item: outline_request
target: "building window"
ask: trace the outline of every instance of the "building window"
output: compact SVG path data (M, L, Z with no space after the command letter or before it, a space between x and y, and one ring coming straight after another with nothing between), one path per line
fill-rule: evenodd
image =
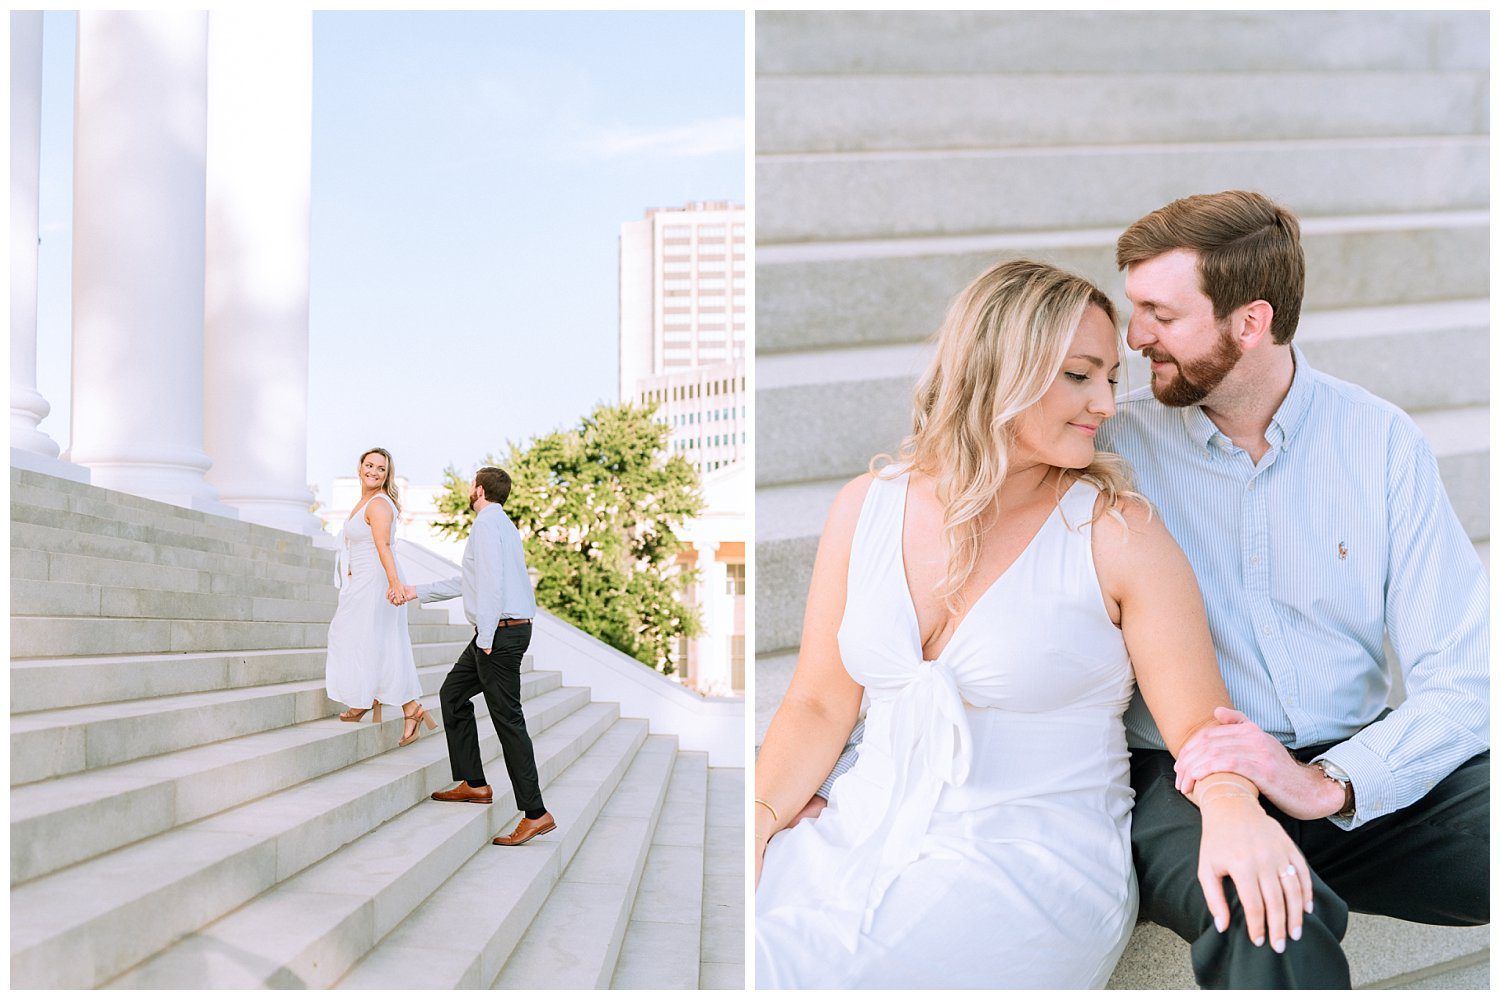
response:
M731 596L744 596L746 592L746 577L745 572L746 568L743 563L731 563L726 565L726 595Z
M745 674L745 637L741 635L730 636L731 685L733 690L738 691L744 690Z

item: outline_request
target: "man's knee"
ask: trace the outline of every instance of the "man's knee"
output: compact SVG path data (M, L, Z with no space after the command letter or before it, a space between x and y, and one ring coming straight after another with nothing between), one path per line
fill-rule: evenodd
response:
M1260 946L1253 942L1243 908L1231 881L1226 880L1225 890L1231 911L1231 922L1221 933L1213 925L1211 915L1195 938L1189 938L1195 977L1201 987L1247 989L1268 988L1323 988L1346 989L1351 985L1348 964L1340 943L1348 928L1348 905L1323 882L1314 878L1314 904L1312 913L1304 913L1300 938L1286 940L1284 952L1276 953L1263 933Z

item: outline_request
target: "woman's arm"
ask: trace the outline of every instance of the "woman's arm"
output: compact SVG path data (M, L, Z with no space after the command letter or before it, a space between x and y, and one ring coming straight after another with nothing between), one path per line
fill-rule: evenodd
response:
M392 508L388 502L374 504L373 499L365 505L365 517L372 530L372 535L379 559L387 575L388 583L387 599L393 603L400 603L405 598L405 589L399 579L394 559L389 542L390 529L394 515Z
M1196 731L1218 725L1214 709L1231 704L1218 667L1200 593L1192 569L1175 541L1143 502L1126 500L1119 509L1124 521L1106 513L1095 521L1093 531L1095 564L1108 602L1116 609L1140 690L1166 745L1175 756ZM1282 827L1263 812L1255 785L1238 774L1219 771L1200 780L1190 796L1203 813L1203 829L1198 875L1210 910L1221 933L1229 924L1230 912L1221 882L1226 875L1233 879L1243 907L1250 937L1259 945L1268 933L1274 950L1284 951L1286 937L1300 938L1303 911L1311 902L1311 879L1305 861ZM1289 864L1296 877L1283 877Z
M856 720L863 690L844 669L838 650L837 633L844 612L850 551L861 507L873 477L865 475L845 486L834 500L818 547L807 601L798 660L789 688L767 731L755 765L756 878L758 883L762 855L769 838L787 825L818 788L833 766Z

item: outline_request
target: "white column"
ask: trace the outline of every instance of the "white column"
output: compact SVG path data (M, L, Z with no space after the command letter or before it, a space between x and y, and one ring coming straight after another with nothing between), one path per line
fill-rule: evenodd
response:
M712 695L731 695L731 670L729 643L732 621L732 598L726 594L727 572L725 565L716 558L718 545L712 542L703 542L699 544L697 565L700 618L704 630L698 640L697 689L702 693Z
M312 21L310 12L285 14L248 10L213 12L209 24L206 264L204 366L204 443L213 465L207 477L224 503L235 506L245 520L307 535L322 535L307 480L309 267L312 101Z
M95 484L200 510L231 514L203 478L211 463L203 449L203 344L207 13L79 12L75 120L73 309L74 324L71 459L89 468Z
M50 472L60 453L59 446L38 425L50 412L50 406L36 386L38 237L43 15L38 11L11 12L11 87L10 176L11 180L10 305L11 341L11 431L12 462Z

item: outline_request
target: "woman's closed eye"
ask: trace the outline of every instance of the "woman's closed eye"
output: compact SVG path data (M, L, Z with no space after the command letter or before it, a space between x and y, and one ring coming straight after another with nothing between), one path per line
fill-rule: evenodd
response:
M1081 384L1085 383L1093 377L1089 373L1065 372L1065 376L1076 383ZM1111 386L1119 386L1119 379L1111 377L1106 379Z

